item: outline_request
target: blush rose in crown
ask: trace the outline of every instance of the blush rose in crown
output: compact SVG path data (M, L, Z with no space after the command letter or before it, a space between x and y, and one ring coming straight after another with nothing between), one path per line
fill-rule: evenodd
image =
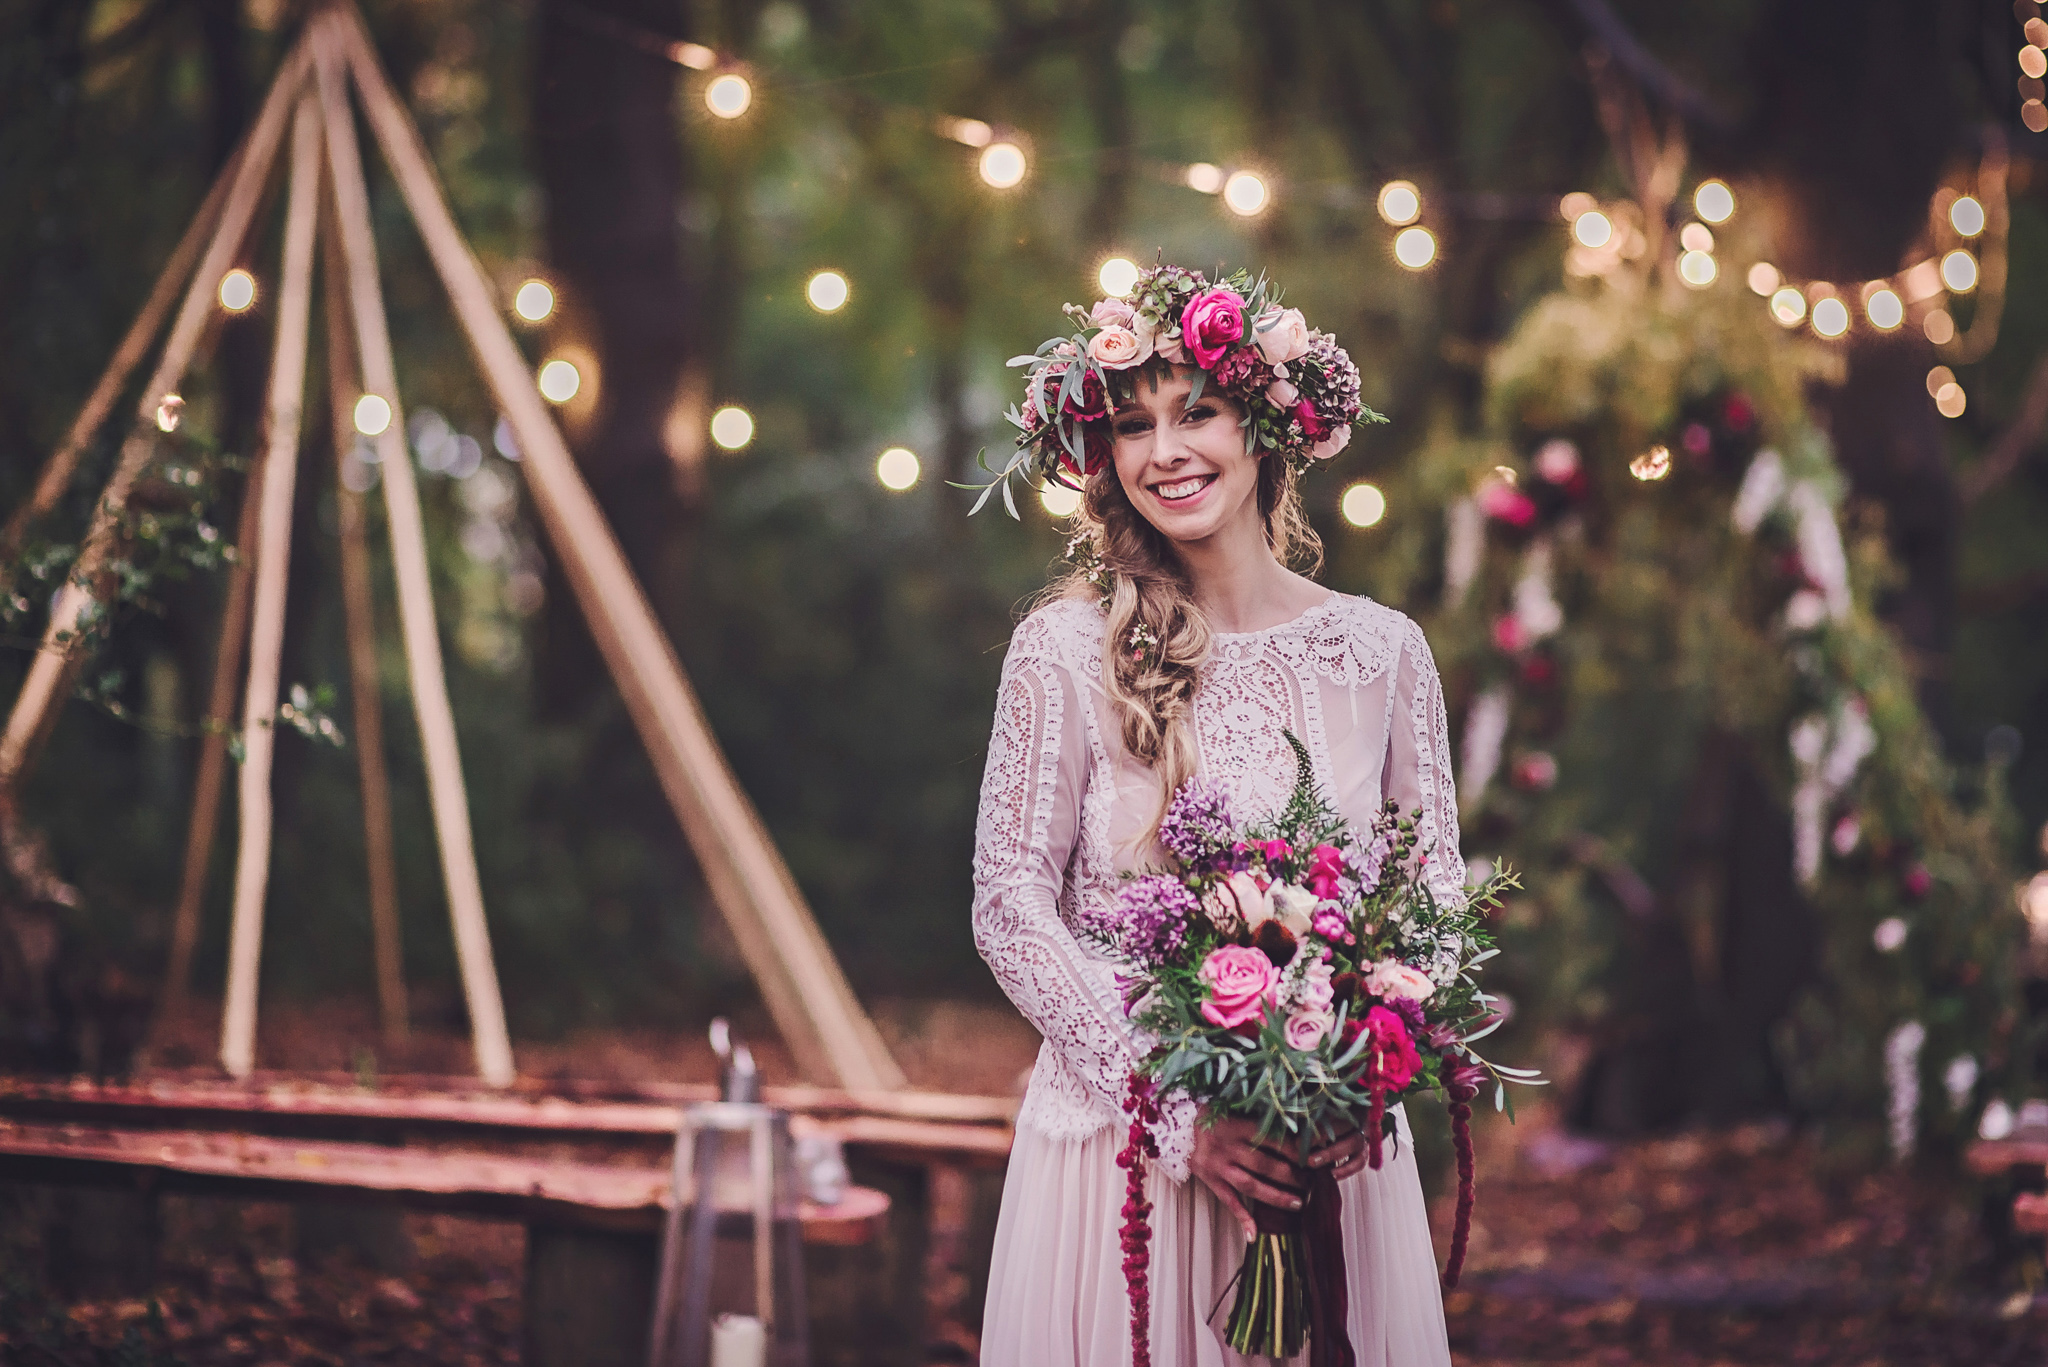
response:
M1126 1010L1152 1047L1132 1079L1125 1248L1141 1250L1127 1266L1135 1334L1147 1323L1142 1154L1154 1151L1146 1127L1175 1092L1194 1099L1206 1124L1227 1116L1255 1121L1261 1142L1293 1153L1308 1198L1301 1212L1254 1206L1259 1235L1246 1248L1226 1338L1238 1352L1286 1358L1319 1334L1340 1341L1343 1273L1339 1188L1329 1169L1304 1167L1311 1150L1360 1129L1375 1169L1399 1138L1388 1109L1407 1097L1435 1093L1449 1103L1460 1170L1459 1203L1445 1283L1455 1285L1469 1238L1472 1166L1470 1104L1490 1086L1496 1108L1507 1107L1506 1082L1541 1083L1537 1073L1488 1061L1473 1047L1502 1021L1476 975L1495 954L1485 917L1519 881L1502 871L1477 888L1452 887L1434 872L1446 862L1427 840L1420 811L1401 813L1391 802L1361 839L1317 790L1305 747L1290 733L1299 773L1287 806L1264 824L1239 827L1223 787L1191 780L1170 801L1159 834L1170 865L1131 876L1086 929L1117 961ZM1340 1353L1319 1360L1350 1361L1347 1342Z

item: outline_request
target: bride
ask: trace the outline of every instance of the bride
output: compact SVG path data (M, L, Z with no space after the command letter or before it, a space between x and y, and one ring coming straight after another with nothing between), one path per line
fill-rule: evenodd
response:
M1166 796L1196 773L1231 784L1235 812L1254 822L1280 809L1296 777L1287 730L1307 744L1319 783L1358 832L1389 799L1422 811L1421 833L1445 892L1463 885L1443 700L1428 644L1411 620L1368 599L1333 592L1291 567L1319 568L1321 547L1303 512L1297 479L1314 460L1340 450L1360 407L1349 357L1242 275L1218 285L1167 265L1145 273L1129 298L1069 311L1080 331L1041 347L1030 374L1014 473L1025 468L1083 487L1067 576L1015 631L1003 668L980 806L974 866L975 942L1009 997L1045 1038L1019 1118L1001 1205L981 1343L984 1367L1089 1367L1130 1362L1132 1337L1119 1238L1125 1179L1117 1164L1127 1080L1149 1045L1127 1025L1110 961L1074 932L1091 908L1110 904L1119 874L1164 860L1155 839ZM1301 1198L1290 1164L1255 1144L1248 1121L1202 1122L1184 1095L1165 1107L1151 1171L1151 1356L1160 1365L1245 1363L1222 1341L1229 1282L1251 1233L1250 1201L1296 1208ZM1430 1234L1406 1117L1397 1112L1399 1142L1381 1170L1368 1169L1359 1132L1334 1138L1311 1156L1340 1180L1351 1341L1360 1367L1447 1367L1450 1361Z

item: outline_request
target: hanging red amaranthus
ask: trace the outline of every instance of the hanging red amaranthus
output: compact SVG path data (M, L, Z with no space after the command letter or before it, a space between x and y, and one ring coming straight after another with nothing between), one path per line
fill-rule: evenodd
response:
M1122 1210L1121 1246L1131 1317L1132 1367L1151 1367L1149 1344L1150 1317L1149 1280L1150 1203L1146 1194L1146 1159L1159 1156L1152 1129L1160 1117L1153 1081L1134 1071L1122 1109L1131 1116L1127 1142L1115 1161L1127 1174L1127 1198Z
M1474 1156L1470 1130L1471 1104L1485 1078L1484 1070L1471 1063L1458 1063L1450 1071L1446 1086L1459 1180L1459 1185L1450 1252L1441 1282L1447 1291L1458 1284L1468 1245L1475 1197Z

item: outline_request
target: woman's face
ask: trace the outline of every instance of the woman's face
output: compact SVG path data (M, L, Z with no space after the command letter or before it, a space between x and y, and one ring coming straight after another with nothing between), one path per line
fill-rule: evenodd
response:
M1256 521L1258 461L1244 452L1243 408L1207 388L1191 407L1187 402L1196 370L1178 365L1154 385L1151 372L1137 378L1134 395L1111 415L1115 472L1134 507L1158 530L1176 542L1201 542L1244 516Z

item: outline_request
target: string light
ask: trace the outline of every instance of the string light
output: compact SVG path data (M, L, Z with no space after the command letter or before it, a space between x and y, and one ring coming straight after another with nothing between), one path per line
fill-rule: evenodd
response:
M981 179L995 189L1010 189L1022 182L1028 169L1025 153L1015 142L997 141L990 144L984 149L978 163L978 169Z
M1360 528L1367 528L1377 525L1384 517L1386 510L1385 496L1379 488L1367 481L1352 484L1344 493L1340 505L1342 515L1350 525Z
M1881 331L1890 331L1900 326L1905 319L1904 305L1898 294L1889 288L1880 287L1870 291L1864 302L1866 316L1873 327Z
M1262 212L1269 204L1269 191L1263 179L1250 171L1239 171L1229 176L1223 188L1223 199L1228 209L1243 217L1252 217Z
M1771 264L1760 262L1751 266L1746 277L1748 287L1756 294L1763 297L1770 297L1778 288L1782 279L1780 272Z
M906 491L916 483L920 474L920 463L916 454L907 448L898 446L885 449L876 461L876 477L886 488L898 492Z
M1714 252L1715 242L1712 232L1703 223L1687 223L1682 229L1680 235L1680 244L1687 251L1706 253Z
M1572 231L1575 238L1581 245L1591 249L1597 249L1607 246L1614 234L1613 223L1606 214L1596 209L1591 209L1580 214L1573 220Z
M713 440L720 448L729 451L740 451L752 441L755 431L755 423L751 414L744 408L734 405L727 405L715 410L708 427Z
M1774 318L1783 326L1788 328L1796 326L1805 318L1807 310L1806 299L1802 292L1795 288L1788 286L1776 290L1771 296L1769 307Z
M1946 254L1942 259L1940 269L1942 281L1953 293L1968 293L1977 286L1979 272L1975 257L1968 250L1956 249Z
M180 423L185 402L180 394L173 392L161 396L155 411L155 422L161 432L168 433L175 431Z
M1629 465L1630 474L1640 481L1649 482L1663 479L1669 474L1672 466L1671 454L1668 448L1662 445L1656 445L1634 458Z
M1426 268L1434 261L1437 251L1437 240L1427 229L1418 226L1405 229L1395 237L1393 253L1399 263L1410 270L1419 271Z
M814 273L809 279L806 286L806 298L810 305L819 312L832 314L847 303L850 290L846 277L838 271L827 269Z
M1949 209L1949 222L1957 233L1966 238L1974 238L1983 232L1988 221L1983 205L1975 197L1966 195L1956 199Z
M1693 289L1702 289L1712 284L1717 275L1717 266L1713 257L1707 251L1695 249L1685 251L1678 260L1678 272L1682 281Z
M389 426L392 416L391 406L387 400L377 394L363 394L353 408L353 423L358 432L366 436L375 437L383 433Z
M223 308L232 313L240 313L252 306L256 298L256 283L254 277L245 269L237 268L229 271L222 277L218 289L218 299Z
M1104 260L1098 271L1098 283L1107 296L1120 298L1126 296L1135 285L1140 272L1139 267L1128 258L1117 256Z
M1377 198L1378 213L1388 225L1399 227L1414 223L1421 215L1421 199L1417 187L1411 182L1404 180L1389 181L1382 187Z
M1923 319L1923 332L1929 342L1937 346L1946 345L1954 339L1956 330L1952 316L1944 309L1936 308L1929 311Z
M1850 320L1848 307L1840 298L1830 295L1817 300L1812 307L1812 327L1817 334L1830 339L1841 337L1848 329Z
M1064 485L1048 482L1040 489L1040 502L1047 513L1054 518L1066 518L1079 508L1082 500L1081 493Z
M710 112L720 118L730 120L742 116L751 105L753 94L750 83L741 75L728 72L713 79L706 88L704 99Z
M1223 190L1226 178L1222 169L1216 165L1204 162L1196 162L1186 168L1184 179L1189 188L1204 194L1219 194Z
M579 369L566 358L557 357L548 360L541 367L537 376L538 387L543 397L556 404L563 404L574 398L581 388L582 379Z
M548 318L555 308L556 298L553 289L544 281L537 278L531 278L522 283L514 295L514 311L519 318L530 324L537 324Z
M1694 202L1695 211L1708 223L1719 224L1728 220L1735 212L1735 200L1731 189L1724 183L1718 180L1709 180L1702 183L1695 191Z

